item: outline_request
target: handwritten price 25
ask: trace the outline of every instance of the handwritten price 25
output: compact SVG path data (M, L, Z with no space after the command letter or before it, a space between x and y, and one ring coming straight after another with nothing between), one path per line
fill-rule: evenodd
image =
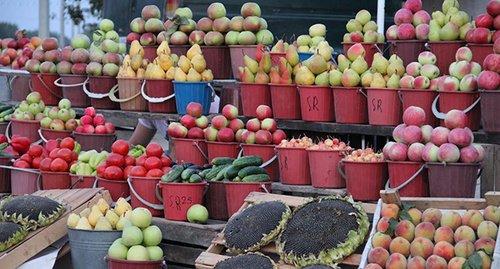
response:
M169 206L171 208L175 208L180 211L181 209L181 205L190 205L194 202L192 202L192 197L178 196L174 196L173 195L169 196L169 198L170 203Z

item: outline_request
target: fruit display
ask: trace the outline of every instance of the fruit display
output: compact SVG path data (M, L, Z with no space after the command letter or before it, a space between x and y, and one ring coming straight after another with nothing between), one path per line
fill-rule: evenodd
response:
M310 26L308 30L309 34L308 35L304 34L298 36L297 40L293 44L298 52L312 52L312 53L316 52L316 49L320 43L320 42L325 41L326 35L326 25L318 23ZM282 52L287 51L285 47ZM332 51L333 53L333 48Z
M295 84L295 79L294 66L298 68L299 58L298 54L294 46L289 46L285 51L286 54L285 57L279 57L279 61L277 65L272 66L270 71L269 76L270 83L275 84ZM249 61L253 61L250 58ZM259 51L259 48L256 50Z
M97 152L96 150L90 150L88 151L81 151L78 156L77 162L71 165L69 170L71 174L86 176L93 176L97 175L97 170L96 172L97 167L106 161L106 157L110 154L106 151Z
M238 67L241 82L250 83L269 83L270 81L269 74L272 66L271 59L269 52L265 51L262 55L260 61L253 60L253 59L246 55L244 57L245 67ZM259 53L259 50L256 51Z
M439 86L440 72L439 68L435 65L437 58L433 53L428 51L424 51L419 54L417 62L413 62L409 63L406 67L406 72L404 76L400 79L399 83L401 88L410 89L427 89L436 90L440 89Z
M129 54L125 56L120 67L118 72L117 77L134 78L144 78L146 74L146 69L149 63L146 59L143 59L144 55L144 49L138 41L134 40L131 44ZM132 63L132 58L134 60Z
M137 71L137 75L144 74L145 77L151 79L173 79L178 60L178 56L174 54L172 55L169 47L167 42L163 41L159 46L157 50L157 56L152 63L148 63L147 59L143 59L142 55L139 53L137 53L130 58L130 63L133 70ZM144 69L144 65L146 65L145 72ZM141 71L137 70L141 69Z
M71 107L71 101L65 98L60 100L57 107L50 108L46 113L46 116L40 120L40 126L43 128L55 130L67 130L72 131L76 130L79 125L80 127L79 121L75 120L76 113Z
M69 172L71 166L77 162L79 153L81 146L70 137L66 137L62 141L56 140L48 140L44 149L40 155L40 149L33 151L28 151L29 157L24 158L22 157L27 155L22 155L20 159L16 160L20 162L17 167L15 162L13 167L29 168L31 167L21 167L24 166L29 165L33 168L49 172ZM35 144L32 148L37 146Z
M213 165L207 164L202 167L188 162L184 163L184 162L180 165L176 164L160 178L162 182L173 183L199 183L203 181L201 175L203 175L203 171L210 169Z
M167 132L169 136L177 138L201 139L204 139L206 129L209 125L209 121L207 117L202 115L203 111L203 108L201 104L192 102L187 105L186 110L186 114L181 118L180 122L174 122L170 123Z
M231 105L226 105L222 110L222 115L215 116L211 121L211 124L204 131L204 136L205 140L210 141L227 142L231 142L238 141L237 138L241 136L241 131L239 131L244 129L244 124L242 120L237 118L239 114L238 110L235 106ZM240 134L238 137L238 131ZM181 121L182 124L182 118Z
M9 122L14 112L14 107L11 106L11 105L0 102L0 123L3 122ZM15 108L19 107L17 104Z
M41 120L47 116L43 113L49 109L45 107L44 103L41 99L40 93L36 92L32 92L26 96L26 100L23 100L15 110L13 114L11 115L11 119L22 120Z
M173 79L176 81L180 81L197 82L204 81L208 82L213 80L213 75L211 70L206 68L206 62L201 50L200 46L198 44L194 44L187 52L186 55L181 55L177 64L179 66L174 69L169 71L174 73Z
M261 167L263 160L260 156L244 156L237 159L220 157L212 159L212 168L204 170L200 173L200 177L207 180L218 181L249 182L264 182L271 181L265 169Z
M65 208L63 204L50 198L32 195L12 195L3 198L0 207L0 221L4 222L9 221L20 224L31 230L35 230L38 228L46 226L51 224L61 217L65 211Z
M125 177L127 173L129 176L138 177L150 177L159 178L173 169L169 166L172 164L170 157L164 155L163 148L159 144L155 143L149 143L145 149L146 155L139 156L136 160L135 165L129 171L125 171L124 176ZM124 169L127 170L127 168Z
M126 53L126 48L124 43L118 43L119 37L118 33L114 30L114 23L108 19L103 19L99 25L99 30L96 30L93 35L93 41L90 47L88 57L90 62L88 64L85 71L90 76L107 76L116 77L119 71L119 67L124 59L121 53ZM100 44L97 46L94 44ZM67 49L66 47L63 52Z
M404 204L401 208L395 204L384 204L381 209L380 219L376 225L377 232L371 238L371 248L367 258L369 264L366 268L447 268L451 269L470 268L491 268L491 262L498 230L500 215L498 207L490 206L486 207L483 212L476 210L442 210L434 208L427 208L423 212L411 205Z
M91 230L123 230L125 226L129 226L131 221L132 206L123 198L119 198L116 203L114 208L111 208L111 206L107 201L100 197L96 205L92 206L92 208L87 208L78 214L72 213L68 216L67 222L67 226L74 229Z
M371 13L367 10L364 9L359 11L356 15L354 19L350 19L346 24L346 28L348 32L343 37L343 42L361 42L376 43L380 43L384 42L384 35L378 32L378 26L375 21L371 20Z
M405 70L402 59L396 55L393 54L388 60L380 53L378 52L374 54L373 60L370 71L366 71L361 77L360 76L362 85L367 85L370 83L369 87L374 88L395 88L404 87L401 84L401 78L403 75ZM351 69L355 63L354 61L351 65Z
M6 38L1 41L0 65L5 66L9 66L15 70L27 70L27 62L32 59L34 50L41 48L42 39L35 36L28 39L26 34L26 30L17 30L13 38Z
M431 41L442 41L465 40L467 32L472 28L472 24L469 20L469 15L465 12L459 10L460 6L459 2L456 0L444 0L442 4L442 11L436 11L432 13L432 18L429 23L429 34L428 39Z
M327 139L319 142L309 147L309 149L316 150L342 150L349 151L353 149L344 142L340 142L339 139L335 138L331 139L329 138Z
M477 90L477 78L481 71L481 65L478 63L472 61L472 54L471 50L467 47L462 47L457 50L456 55L456 62L451 63L449 67L449 71L450 75L440 77L437 84L439 90L458 91L473 91Z
M71 46L68 46L62 49L60 53L60 61L56 65L56 69L58 74L68 74L83 75L87 75L87 68L90 61L90 56L89 52L90 44L90 40L86 35L82 34L78 34L72 38L71 42Z
M489 1L486 7L487 13L482 14L478 15L474 22L466 33L464 40L469 43L475 43L479 44L494 43L499 36L500 32L498 34L497 32L500 28L500 18L496 18L500 12L500 7L496 1Z
M330 85L330 74L329 72L336 69L336 66L330 61L325 59L331 59L331 53L328 53L330 51L331 49L326 41L321 41L318 47L324 47L328 52L323 54L321 54L322 49L318 48L316 53L306 60L304 62L300 63L298 68L295 73L295 81L297 85L312 85L325 86Z
M7 136L3 134L0 134L0 146L1 150L0 152L0 156L10 156L19 157L19 156L24 154L31 150L31 143L30 139L19 135L13 135L9 143ZM37 155L34 153L30 154L33 155Z
M59 48L59 44L56 38L51 37L43 40L41 44L41 48L35 49L33 52L32 59L26 62L26 70L33 73L57 73L57 69L56 65L61 61L61 51ZM82 70L85 72L85 69Z
M257 118L253 118L248 120L246 124L246 129L241 128L236 131L235 137L236 141L248 144L273 144L277 145L281 143L282 140L286 140L286 135L283 130L277 129L277 125L276 121L272 117L272 111L270 107L266 105L259 105L256 110ZM239 123L243 127L243 122ZM230 129L231 127L231 123L229 123ZM231 128L234 130L236 128ZM223 112L224 115L224 109Z
M156 45L158 39L165 40L165 36L161 32L165 30L164 24L161 20L161 12L159 8L155 5L147 5L143 7L141 13L141 17L133 19L130 23L130 30L132 31L127 37L127 43L131 44L133 41L137 40L141 45L146 46L152 46ZM158 44L162 43L160 41Z
M305 137L295 139L293 138L289 140L287 140L285 139L280 142L279 146L282 147L308 148L313 146L313 142L312 139L306 136L303 136Z
M382 153L375 153L372 148L367 148L363 150L362 149L352 150L351 154L346 156L343 160L349 161L366 162L383 162L385 161L384 154Z
M422 0L410 0L405 2L405 7L400 9L395 13L394 20L395 25L390 26L387 30L385 35L388 40L410 40L414 39L421 40L425 40L429 39L429 32L430 28L429 24L431 20L431 16L424 10L422 10Z
M478 75L477 80L477 86L479 89L490 90L496 90L500 89L500 65L499 67L500 54L498 54L500 51L500 41L495 41L494 48L495 54L489 54L484 60L482 66L484 70Z
M78 133L95 134L111 134L115 133L115 126L111 123L106 121L103 115L97 113L93 107L87 107L84 112L84 116L81 117L79 121L79 126L74 131Z

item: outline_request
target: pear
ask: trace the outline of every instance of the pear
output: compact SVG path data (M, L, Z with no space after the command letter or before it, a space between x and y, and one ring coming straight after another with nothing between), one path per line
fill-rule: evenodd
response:
M341 77L342 79L342 74L340 71L336 70L331 70L329 73L329 82L331 86L342 86Z
M341 53L338 57L338 68L340 72L344 72L344 70L350 67L351 63L351 61L346 57L342 54Z
M292 75L295 76L297 72L300 67L304 66L304 62L300 62L300 63L294 66L292 71Z
M175 71L174 78L175 81L187 81L187 74L179 67L177 67Z
M123 217L129 219L127 220L131 220L132 210L133 209L130 209L128 210L123 213Z
M135 41L132 41L129 52L130 57L132 57L136 54L140 54L142 58L143 56L144 58L144 50L142 46L141 45L138 40L133 40Z
M83 218L80 218L76 226L75 227L76 229L91 230L93 229L91 225L86 217L81 217Z
M130 65L128 66L127 66L124 72L124 77L133 78L137 77L136 76L136 74L132 67Z
M351 69L358 73L359 74L361 74L368 70L368 64L365 60L363 56L359 55L356 59L351 65Z
M299 46L297 49L298 52L309 52L310 50L309 46L305 45L301 45L303 46Z
M168 45L168 42L164 40L161 43L157 49L157 56L161 56L159 55L164 54L170 55L171 53L171 51Z
M441 27L445 25L446 21L446 16L443 12L439 11L436 11L432 13L432 19L436 21L439 25Z
M127 211L132 209L131 205L123 198L121 196L117 201L114 208L114 212L119 216L120 216Z
M328 71L326 71L316 76L314 84L320 86L330 86L329 77Z
M288 71L290 70L285 70L285 71L282 75L279 81L280 84L292 84L293 82L291 75L292 74ZM272 73L272 70L271 71Z
M245 54L244 59L245 67L248 67L250 71L254 74L257 72L257 68L259 67L259 63L253 59L246 55Z
M174 66L177 66L178 65L179 57L177 54L172 54L170 55L174 62Z
M381 73L374 73L374 76L372 81L370 85L371 88L386 88L386 81Z
M119 230L123 230L125 226L127 223L131 223L130 220L129 220L125 218L120 218L116 225L116 229Z
M287 50L286 51L286 55L285 57L288 62L292 67L299 63L299 57L297 52L295 48L295 46L289 46Z
M462 11L459 11L459 14L462 18L462 22L465 24L470 22L470 20L469 16L466 12Z
M377 33L377 41L375 42L379 43L383 43L385 42L385 38L384 34L380 33Z
M136 71L141 67L142 63L142 56L139 54L135 54L132 58L130 64L130 65L134 71Z
M174 66L174 62L170 55L166 54L161 54L159 57L158 55L160 67L166 72L167 71L171 68L170 67Z
M431 20L429 26L429 37L428 37L430 41L440 41L440 35L441 27L439 23L435 20Z
M107 201L102 198L100 198L97 203L97 207L98 207L102 214L105 214L108 209L109 211L109 207L110 208L108 203L107 202Z
M443 13L446 14L448 13L449 9L455 7L453 8L459 9L460 7L460 6L457 0L444 0L442 6Z
M263 67L259 67L257 73L255 77L255 83L269 83L269 77L264 71L262 68Z
M156 63L155 63L151 71L151 78L154 79L165 79L165 72L158 63ZM156 62L156 60L154 61Z
M459 28L459 38L462 40L464 40L467 33L471 28L472 30L472 24L469 22L465 24Z
M329 61L331 59L333 50L332 49L328 43L327 41L322 41L318 44L317 49L319 54L323 57L325 61Z
M166 73L166 79L174 79L175 75L175 73L176 67L172 66L173 67L170 67Z
M358 73L357 73L353 70L349 68L348 68L344 70L341 81L343 86L348 87L354 87L359 85L360 81L360 77Z
M365 72L361 77L361 85L364 87L370 87L371 83L373 80L374 74L370 72Z
M191 59L191 63L193 67L196 71L200 73L204 71L202 70L205 70L206 66L206 62L202 54L197 54Z
M74 213L71 213L68 217L67 222L67 226L73 228L75 228L77 225L80 219L80 216Z
M448 15L447 16L447 20L448 22L452 22L458 27L460 27L469 21L464 21L464 18L457 9L456 13L455 13Z
M280 53L285 52L284 45L284 43L282 39L281 39L272 47L271 52L276 52Z
M86 208L81 212L80 212L79 216L82 217L88 218L91 212L90 208Z
M112 210L108 210L105 216L109 223L112 227L113 228L115 228L117 223L119 220L120 219L118 215Z
M459 36L460 33L458 28L456 24L452 22L448 22L445 26L442 27L439 33L439 36L442 41L447 41L456 40Z
M398 73L394 73L389 79L387 82L387 87L390 88L399 88L400 75Z
M201 81L202 78L200 73L197 72L194 68L190 68L188 72L187 77L186 76L187 81L193 82L197 82Z
M374 72L377 72L382 74L383 75L387 73L387 68L389 64L388 60L380 53L378 52L374 54L374 56L373 61L371 67Z
M202 81L213 81L214 78L213 75L212 71L209 69L205 69L205 70L201 72Z
M327 70L327 65L325 60L321 55L317 54L315 54L310 58L308 63L308 67L313 74L317 75L322 73Z
M391 62L387 68L387 75L391 76L395 73L396 73L400 76L404 75L405 71L405 69L402 63L398 62L393 62L392 64Z
M242 82L249 83L254 83L255 81L255 77L253 73L248 67L245 67L242 75L240 75L240 79Z
M275 67L272 67L269 75L270 79L270 83L275 84L279 84L281 79L281 77L279 73L276 69ZM287 69L285 72L288 71Z
M292 67L284 57L280 57L279 60L278 66L278 70L279 74L282 74L287 70L291 72L292 71Z
M199 44L193 44L189 50L187 51L186 56L189 60L192 60L194 56L202 54L201 48Z
M94 230L112 230L112 226L111 225L108 221L106 217L102 216L100 216L94 228Z
M269 52L264 52L262 56L262 58L260 62L259 61L259 66L262 67L262 68L265 73L269 73L272 66Z
M122 62L122 66L125 66L130 65L131 57L130 55L126 55L123 60Z
M178 66L184 73L187 73L191 67L191 63L189 59L186 56L182 55L181 56L179 59Z
M303 66L299 68L295 77L295 80L298 85L313 85L315 81L315 77L313 73L311 72L307 66ZM321 59L323 58L320 55Z
M335 65L336 64L330 61L327 61L327 71L332 70L333 70L337 69L337 66Z
M404 64L402 59L396 54L392 54L388 61L390 65L391 64L395 62L399 62L402 66Z
M145 59L143 58L141 66L143 69L146 69L149 64L150 63L148 59Z
M102 213L96 205L95 204L92 208L91 212L88 218L89 223L93 226L95 226L99 217L104 215Z

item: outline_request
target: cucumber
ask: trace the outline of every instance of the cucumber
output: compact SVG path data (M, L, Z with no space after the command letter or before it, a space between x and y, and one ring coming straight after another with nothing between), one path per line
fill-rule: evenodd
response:
M14 109L10 108L10 109L5 110L0 113L0 117L2 118L13 113L14 113Z
M241 178L243 178L250 175L259 174L267 174L267 172L264 168L257 166L249 166L242 169L238 172L238 176Z
M228 179L232 179L236 177L237 175L238 177L238 171L239 173L240 169L233 166L232 166L227 170L226 171L224 175L224 178Z
M185 169L181 174L182 181L183 180L188 180L192 174L196 174L196 170L189 168Z
M214 166L212 164L208 163L203 165L203 169L210 169Z
M223 157L213 158L212 163L214 165L219 165L217 166L228 164L232 164L235 159L231 158Z
M174 182L178 179L180 179L181 174L184 170L185 169L181 166L177 166L167 174L163 175L161 179L164 182Z
M202 178L197 174L192 174L194 175L191 175L189 179L189 183L198 183L202 182Z
M200 171L204 169L200 166L194 165L188 167L189 169L200 170Z
M228 164L224 165L218 166L214 166L210 172L206 175L206 179L210 180L214 180L214 179L218 174L221 170L230 165Z
M0 112L6 111L7 110L12 109L12 106L7 104L1 103L0 104Z
M206 178L207 174L213 169L207 169L203 170L200 174L200 175L202 178Z
M181 184L182 183L190 183L189 180L182 180Z
M234 182L241 182L242 181L240 177L238 176L234 178L233 181Z
M263 159L259 156L245 156L238 159L237 159L233 162L233 166L237 167L238 168L242 168L250 166L258 166L262 165L263 161Z
M219 181L221 180L224 179L224 176L227 170L232 167L232 165L228 165L226 166L221 170L219 172L215 178L212 180Z
M271 180L267 174L253 174L255 175L250 175L243 178L242 181L245 182L266 182Z

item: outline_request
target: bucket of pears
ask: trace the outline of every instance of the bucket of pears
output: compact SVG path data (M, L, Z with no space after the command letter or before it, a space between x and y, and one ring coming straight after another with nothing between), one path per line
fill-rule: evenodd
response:
M85 75L61 74L59 78L54 81L54 84L62 89L62 96L70 100L72 105L75 107L86 107L90 106L90 100L86 93L83 90L83 85L88 83L87 76Z

